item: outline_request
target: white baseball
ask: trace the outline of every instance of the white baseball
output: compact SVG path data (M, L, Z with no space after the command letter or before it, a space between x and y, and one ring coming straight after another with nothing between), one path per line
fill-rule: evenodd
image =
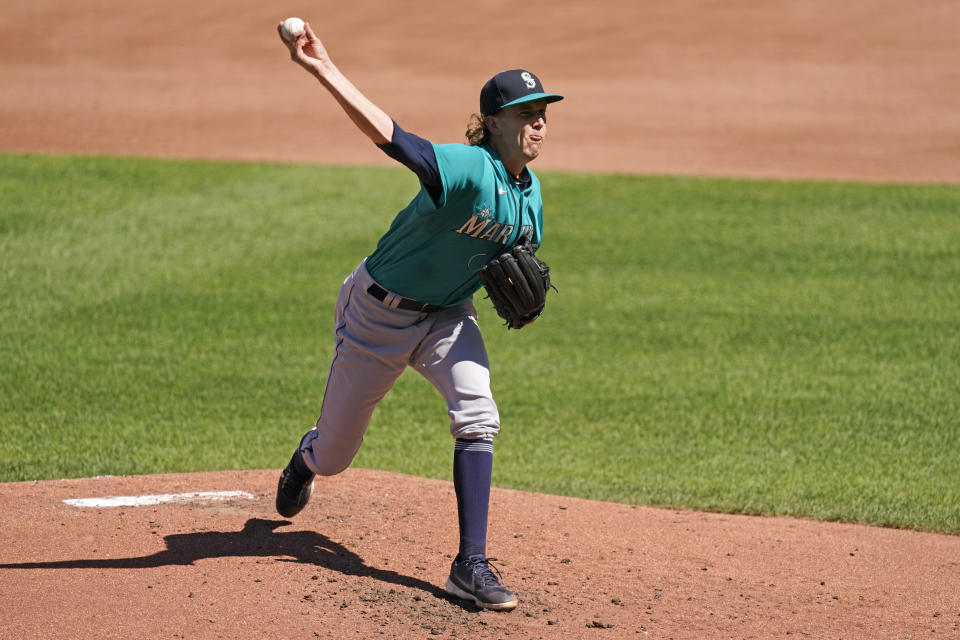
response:
M281 29L284 40L291 41L295 40L298 34L304 31L304 21L298 17L288 17L283 23Z

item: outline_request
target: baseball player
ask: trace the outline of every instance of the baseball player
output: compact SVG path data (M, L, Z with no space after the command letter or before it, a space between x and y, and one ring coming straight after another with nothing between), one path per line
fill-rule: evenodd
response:
M338 70L308 22L292 41L284 40L293 60L318 79L362 132L387 154L413 171L420 180L420 191L398 214L373 251L345 279L335 305L335 349L316 426L304 435L279 480L275 506L283 517L292 517L303 509L311 496L315 475L336 475L348 467L357 452L374 409L406 367L413 367L435 386L446 401L454 445L453 469L460 537L459 551L451 566L446 592L487 609L510 610L517 606L517 595L502 585L486 553L487 522L493 457L493 440L500 428L498 409L492 397L488 359L471 296L480 286L476 271L523 240L537 247L542 239L542 207L539 180L526 166L539 155L547 133L546 106L564 96L545 92L537 76L525 70L506 70L489 79L480 92L480 114L472 116L467 143L438 145L407 132L368 99Z

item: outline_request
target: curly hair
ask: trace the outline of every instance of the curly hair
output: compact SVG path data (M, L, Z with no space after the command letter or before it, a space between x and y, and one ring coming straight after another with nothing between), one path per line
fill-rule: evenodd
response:
M465 134L468 144L474 146L479 146L486 143L490 134L488 129L481 114L475 113L470 116Z

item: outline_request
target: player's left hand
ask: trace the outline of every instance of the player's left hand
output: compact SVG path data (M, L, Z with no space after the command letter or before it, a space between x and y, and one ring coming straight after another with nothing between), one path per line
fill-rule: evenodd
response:
M499 316L505 320L508 328L519 329L535 321L544 311L546 292L552 287L549 266L537 257L529 244L522 242L509 251L495 258L477 272L478 276Z

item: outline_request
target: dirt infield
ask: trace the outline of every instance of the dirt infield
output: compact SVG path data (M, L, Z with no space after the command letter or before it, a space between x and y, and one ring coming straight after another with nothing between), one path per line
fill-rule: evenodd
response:
M700 0L574 3L481 1L469 5L411 0L403 3L273 4L248 0L92 1L77 5L58 0L17 0L0 15L0 150L375 164L390 162L349 125L332 100L288 61L272 27L287 14L310 19L343 70L405 127L441 142L458 141L483 80L501 69L522 65L536 70L549 89L569 96L551 111L551 140L535 168L642 173L960 183L960 4L952 0L907 3L891 0L711 3ZM279 519L271 508L277 470L0 484L0 638L760 638L960 638L960 537L799 520L682 512L494 490L489 546L522 604L509 614L481 613L445 597L440 589L456 542L455 504L450 483L356 469L318 484L317 500L293 522ZM247 491L226 501L185 500L145 506L87 507L66 504L68 498Z
M0 17L0 149L375 164L392 163L348 124L339 108L288 57L272 28L289 13L311 20L342 70L404 127L440 142L461 142L468 115L476 110L480 85L496 71L523 65L537 71L548 89L568 96L551 117L551 137L537 168L651 173L960 182L960 5L954 0L850 0L706 2L702 0L573 2L480 0L468 4L431 1L314 3L297 0L284 5L247 0L169 0L165 2L94 0L79 6L60 0L15 0ZM39 34L34 25L50 25Z
M5 484L0 487L0 589L4 602L4 638L433 638L960 638L960 537L788 519L692 513L498 490L492 496L491 546L510 585L520 591L522 605L512 613L481 612L444 596L441 589L456 541L455 499L451 483L365 470L352 470L318 484L314 502L292 522L278 518L271 507L277 470ZM63 503L66 499L239 490L251 495L222 502L198 501L147 506L79 507Z

